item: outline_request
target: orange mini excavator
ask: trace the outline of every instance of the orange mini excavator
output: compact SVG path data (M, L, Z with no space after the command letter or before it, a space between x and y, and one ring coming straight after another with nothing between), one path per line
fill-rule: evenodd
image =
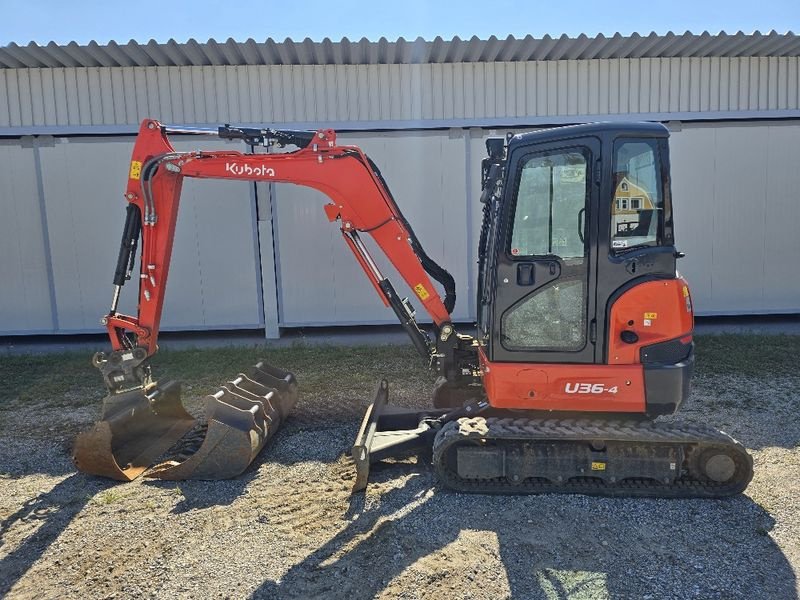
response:
M331 200L324 208L386 306L394 311L418 352L438 376L431 408L422 412L388 405L388 384L382 380L352 449L357 472L355 491L366 488L370 464L402 453L427 451L443 484L459 491L489 493L557 492L658 497L723 497L743 491L752 477L752 460L743 447L729 436L708 426L654 420L675 412L688 395L694 358L692 300L687 284L677 273L669 167L667 128L655 123L602 123L555 128L488 140L482 167L482 225L478 249L477 324L473 335L457 331L450 318L456 298L453 277L426 254L377 167L358 147L337 144L336 133L328 128L314 132L224 126L214 130L171 127L145 119L135 143L127 185L127 216L115 275L112 307L104 319L113 349L94 356L108 389L101 421L76 439L74 460L81 471L127 480L144 473L168 479L235 477L249 465L298 400L294 375L261 362L207 398L204 424L199 424L181 407L178 384L153 382L148 361L155 355L182 183L185 177L293 183L318 189ZM176 152L169 141L169 134L215 135L273 149L269 154L216 151ZM379 270L360 237L370 234L434 322L432 336L417 325L414 308ZM117 313L121 287L133 274L140 239L138 316Z

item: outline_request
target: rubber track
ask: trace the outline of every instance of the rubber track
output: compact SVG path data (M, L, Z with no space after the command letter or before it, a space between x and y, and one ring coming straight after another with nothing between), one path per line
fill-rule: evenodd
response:
M752 459L741 444L725 433L706 426L681 422L650 422L556 419L494 418L473 417L447 423L438 433L433 444L433 464L443 483L448 487L460 492L509 494L572 493L591 495L669 498L690 498L694 497L717 498L732 496L740 493L746 488L753 476ZM576 478L560 483L544 479L530 478L515 484L504 478L485 480L468 480L460 478L448 465L449 453L464 443L473 445L477 439L484 440L561 442L570 441L583 444L588 440L621 441L636 444L679 444L684 447L685 457L682 475L672 485L647 479L626 480L613 484L597 478ZM711 447L727 446L736 463L736 473L731 481L720 483L690 473L693 455Z

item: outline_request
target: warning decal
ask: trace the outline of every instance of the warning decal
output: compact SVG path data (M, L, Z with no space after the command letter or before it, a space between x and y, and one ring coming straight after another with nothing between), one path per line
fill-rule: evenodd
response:
M138 180L140 179L142 164L140 161L131 161L130 171L129 178L134 180Z
M423 301L427 299L430 295L422 283L420 283L416 285L415 284L414 289L418 297Z

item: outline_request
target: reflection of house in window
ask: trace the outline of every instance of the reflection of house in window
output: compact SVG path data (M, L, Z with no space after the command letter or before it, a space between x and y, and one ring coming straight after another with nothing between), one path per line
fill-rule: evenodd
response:
M623 177L617 187L615 195L615 202L613 214L617 215L621 213L626 214L634 214L641 210L654 210L654 206L649 193L643 188L631 182L627 177Z
M644 188L630 181L627 176L623 176L616 188L612 212L612 234L616 237L626 237L644 235L639 230L641 225L648 230L652 217L652 213L655 209L651 196Z

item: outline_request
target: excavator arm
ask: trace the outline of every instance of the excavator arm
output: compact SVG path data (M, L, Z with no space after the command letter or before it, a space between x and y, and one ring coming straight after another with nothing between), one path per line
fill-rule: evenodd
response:
M110 312L102 321L108 330L114 350L139 347L150 357L156 350L183 179L187 177L211 179L291 183L317 189L331 200L324 208L329 221L338 221L345 241L383 302L394 310L418 351L428 359L434 352L428 337L417 325L409 302L399 297L391 283L381 272L362 241L360 234L369 233L415 294L439 331L452 331L450 316L455 300L455 286L451 276L428 257L391 195L379 171L362 150L354 146L337 146L335 131L328 129L308 133L222 126L217 131L166 127L152 119L142 123L132 156L126 195L129 205L114 282L114 293ZM216 151L176 152L167 136L171 133L215 134L224 139L240 139L252 145L298 147L295 151L267 154ZM119 314L117 309L121 286L131 277L139 236L142 244L141 251L138 312L136 317ZM429 273L444 286L445 296L443 300L429 279Z
M172 381L162 385L152 379L149 361L156 352L183 181L185 177L262 182L284 182L310 187L324 193L331 201L323 207L330 221L338 221L345 241L385 305L392 308L421 356L446 380L476 374L477 355L471 347L472 337L455 333L449 317L455 302L455 284L449 273L429 258L399 209L376 165L356 146L337 146L335 131L327 129L311 132L221 126L216 130L167 127L154 120L144 120L136 140L128 174L126 219L114 279L114 291L109 313L101 319L111 338L112 352L98 352L92 360L104 378L109 394L104 398L102 418L92 430L77 436L73 459L82 471L128 481L140 475L166 454L187 455L186 448L174 449L177 440L198 438L186 433L194 429L206 429L202 444L181 461L167 460L149 471L151 475L167 479L216 479L236 476L247 467L297 402L297 383L292 374L260 362L247 373L241 373L206 399L205 423L198 422L181 406L179 386ZM413 308L407 298L401 298L368 252L360 234L369 234L416 295L436 327L435 342L418 326ZM245 153L234 151L177 152L169 140L169 134L215 135L222 139L236 139L277 152ZM123 285L132 277L139 251L138 306L136 317L117 312ZM444 287L444 299L434 287L431 276ZM469 367L459 368L466 358Z

